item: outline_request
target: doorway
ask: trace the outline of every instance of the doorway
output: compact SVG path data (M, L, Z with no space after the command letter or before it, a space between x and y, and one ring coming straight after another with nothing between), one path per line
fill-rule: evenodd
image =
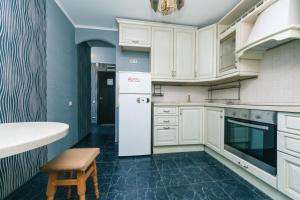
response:
M98 75L97 91L98 89L97 96L98 100L97 111L97 117L98 121L97 123L101 125L114 125L115 123L115 95L116 97L115 88L115 81L116 73L114 72L106 72L98 71Z

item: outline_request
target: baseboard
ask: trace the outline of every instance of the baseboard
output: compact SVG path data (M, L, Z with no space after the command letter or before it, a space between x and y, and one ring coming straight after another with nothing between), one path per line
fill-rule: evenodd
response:
M235 164L218 153L206 146L205 148L205 152L209 154L223 164L236 173L244 179L253 185L254 185L266 194L273 199L280 200L291 200L290 198L286 196L282 193L276 189L272 187L256 177Z
M170 153L189 152L200 151L204 151L204 145L185 145L183 146L167 146L157 147L153 147L153 154L157 154Z

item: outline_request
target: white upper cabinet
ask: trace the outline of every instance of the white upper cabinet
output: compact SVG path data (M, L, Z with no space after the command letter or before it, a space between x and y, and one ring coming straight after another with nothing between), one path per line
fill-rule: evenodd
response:
M205 138L205 145L209 147L215 151L221 154L222 154L224 147L224 110L219 108L212 108L208 107L210 108L205 108L204 126Z
M217 58L216 53L216 39L217 41L216 25L212 25L204 28L197 31L196 44L196 64L195 75L197 80L203 80L212 79L216 78L216 62Z
M151 26L147 25L138 24L132 23L133 24L127 23L119 22L119 45L126 49L131 50L141 51L144 50L150 50L151 44Z
M185 80L194 79L195 67L195 30L191 29L175 29L174 34L174 71L175 79Z
M151 69L152 79L165 80L172 79L172 75L174 75L173 68L174 53L173 52L173 30L172 28L162 27L153 27L152 30L152 38L151 59Z
M179 126L179 144L183 145L192 144L203 144L203 115L204 109L201 107L180 107Z

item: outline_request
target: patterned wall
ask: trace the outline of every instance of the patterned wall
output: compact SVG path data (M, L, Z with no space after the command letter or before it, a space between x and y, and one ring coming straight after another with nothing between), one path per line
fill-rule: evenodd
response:
M91 65L91 47L85 42L77 45L78 67L78 122L78 140L80 140L90 133L91 105L91 69L90 71Z
M46 121L46 0L0 0L0 123L27 121ZM2 159L0 159L0 199L2 199L29 179L38 172L39 166L45 162L47 158L47 149L44 147L32 151Z

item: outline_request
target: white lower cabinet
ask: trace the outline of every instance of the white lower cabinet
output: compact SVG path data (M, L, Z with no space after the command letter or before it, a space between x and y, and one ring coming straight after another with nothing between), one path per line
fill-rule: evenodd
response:
M295 200L300 200L300 158L295 157L278 151L278 189L285 194Z
M179 110L180 114L179 119L179 144L185 145L186 144L203 144L203 111L204 109L200 107L180 107Z
M178 127L176 126L155 126L154 129L154 146L162 146L177 145L178 143Z
M153 142L155 147L169 146L173 146L194 145L203 144L203 118L204 108L200 106L167 106L154 106L154 115L153 138ZM163 112L167 110L169 112ZM177 112L179 109L179 113Z
M213 150L221 154L224 148L224 109L218 108L216 108L206 107L204 113L205 113L204 120L204 131L205 145L209 147Z

